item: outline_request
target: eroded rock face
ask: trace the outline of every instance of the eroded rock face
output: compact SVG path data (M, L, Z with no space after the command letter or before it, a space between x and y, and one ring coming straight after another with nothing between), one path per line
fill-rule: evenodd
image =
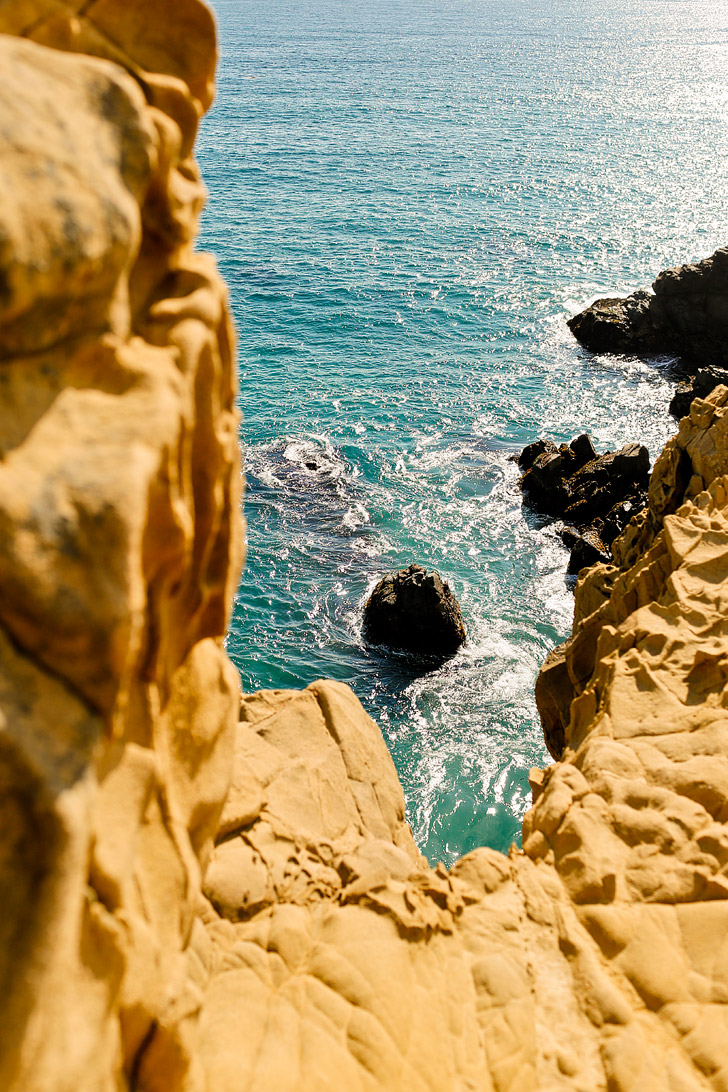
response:
M186 954L198 907L200 882L229 782L239 684L220 644L241 562L240 476L230 328L224 288L211 261L192 250L203 193L190 153L201 108L207 103L216 54L212 21L203 5L187 0L174 7L128 3L62 4L30 1L0 4L0 29L35 39L0 36L0 599L0 811L4 833L0 859L1 1088L16 1090L152 1088L146 1066L168 1074L168 1089L183 1088L194 1065L190 1039L198 1001Z
M375 586L364 607L364 633L367 640L374 644L429 657L441 658L453 655L465 642L466 636L459 604L449 586L436 571L429 573L421 566L412 563L408 568L386 576Z
M241 698L220 642L240 563L239 473L230 338L224 291L211 262L191 249L201 194L190 155L198 115L209 102L214 52L211 17L196 1L164 4L28 0L0 5L0 29L33 35L43 45L1 38L0 309L8 334L0 367L0 798L0 1016L0 1087L9 1092L338 1092L343 1088L368 1092L553 1092L723 1092L727 1086L728 888L728 388L695 403L652 470L648 507L616 538L613 565L596 565L577 584L574 636L548 659L538 682L539 704L556 765L530 773L535 804L524 820L524 852L477 849L448 870L424 862L407 827L402 792L381 735L348 688L334 682Z

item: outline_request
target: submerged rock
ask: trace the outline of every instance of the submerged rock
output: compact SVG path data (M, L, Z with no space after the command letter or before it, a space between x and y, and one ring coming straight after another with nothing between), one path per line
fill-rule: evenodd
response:
M466 636L459 604L448 585L437 572L428 573L421 565L413 564L407 568L386 576L376 585L364 608L364 635L368 642L422 655L445 657L452 655L465 642Z

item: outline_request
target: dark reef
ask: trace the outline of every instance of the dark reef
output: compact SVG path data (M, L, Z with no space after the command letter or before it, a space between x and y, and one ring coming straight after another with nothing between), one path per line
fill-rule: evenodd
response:
M618 451L598 455L589 436L583 433L570 443L557 447L551 440L541 439L524 448L518 461L524 472L520 483L528 503L541 513L564 520L567 525L562 532L562 539L571 551L568 573L573 574L598 561L608 562L611 558L610 546L632 517L646 505L650 455L644 446L632 442Z

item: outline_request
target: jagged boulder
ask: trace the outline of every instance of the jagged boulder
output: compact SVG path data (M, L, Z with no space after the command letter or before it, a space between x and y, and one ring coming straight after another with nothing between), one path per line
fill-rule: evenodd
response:
M520 469L525 472L531 468L536 460L540 457L547 454L557 454L559 450L556 444L548 438L541 438L527 445L516 458L517 463Z
M633 443L626 445L617 452L608 452L591 461L574 474L566 484L568 502L563 514L570 522L582 525L604 516L620 501L646 489L649 477L649 453L643 445Z
M551 440L539 440L527 446L519 458L519 465L526 468L521 480L521 486L530 504L546 515L564 518L569 525L562 531L561 538L572 551L567 572L572 575L587 566L610 558L609 547L637 511L644 507L649 473L649 453L643 445L628 444L618 451L598 455L589 436L583 433L569 444L558 448Z
M644 446L634 443L626 445L618 451L597 455L589 437L584 435L554 451L548 449L536 457L521 479L522 490L531 504L545 514L564 518L577 525L584 525L599 517L605 517L615 504L646 489L649 473L649 454Z
M613 353L626 353L644 350L651 345L655 335L652 326L650 308L652 297L649 292L641 290L626 298L607 298L599 299L567 322L568 327L579 341L594 352Z
M364 608L364 635L368 642L416 654L437 657L451 656L465 642L466 636L459 604L448 585L437 572L430 572L415 563L407 568L386 576L376 585Z
M564 444L558 447L550 440L538 440L524 449L519 458L519 466L526 471L521 480L522 488L535 508L548 515L559 516L563 514L569 502L568 480L597 456L589 435L583 434L574 439L569 445Z

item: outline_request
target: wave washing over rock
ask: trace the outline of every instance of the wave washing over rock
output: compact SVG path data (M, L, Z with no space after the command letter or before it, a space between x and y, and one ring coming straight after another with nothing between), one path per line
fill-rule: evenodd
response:
M202 196L191 153L197 121L210 100L215 51L212 19L198 0L168 5L101 0L89 5L31 0L0 6L0 30L34 40L2 37L0 267L2 460L0 464L0 775L2 779L0 1086L10 1092L237 1092L241 1090L508 1090L550 1089L688 1092L728 1088L728 700L728 388L696 400L653 468L648 505L613 544L614 564L594 566L577 583L575 635L544 665L537 696L556 765L531 775L535 803L525 820L523 852L472 851L449 870L430 868L414 846L395 769L379 732L346 685L321 681L304 691L261 692L242 699L221 644L241 559L240 481L230 334L223 287L210 260L191 250Z

